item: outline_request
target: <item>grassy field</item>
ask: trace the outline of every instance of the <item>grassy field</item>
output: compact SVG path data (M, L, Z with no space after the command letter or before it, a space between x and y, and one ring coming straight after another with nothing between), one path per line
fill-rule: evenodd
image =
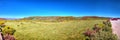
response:
M15 37L16 39L19 40L84 40L85 36L84 37L83 33L87 28L91 28L95 25L93 24L102 23L102 21L106 21L104 20L79 20L81 21L76 21L62 22L42 22L32 21L34 22L28 21L22 21L24 22L20 21L19 22L17 21L7 21L5 24L9 26L14 28L15 30L16 28Z

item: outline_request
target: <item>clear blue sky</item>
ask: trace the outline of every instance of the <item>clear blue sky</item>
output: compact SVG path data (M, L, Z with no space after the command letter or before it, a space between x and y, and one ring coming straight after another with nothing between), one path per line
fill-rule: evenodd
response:
M77 1L79 0L68 0L70 1L66 0L38 0L40 1L36 0L0 0L0 17L9 18L19 18L31 16L99 16L114 17L120 17L120 1L114 0L109 1L105 0L83 0L85 1L81 0Z

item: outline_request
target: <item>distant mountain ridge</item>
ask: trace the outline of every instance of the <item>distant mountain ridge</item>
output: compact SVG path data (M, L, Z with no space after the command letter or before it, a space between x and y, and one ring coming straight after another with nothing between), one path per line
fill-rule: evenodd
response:
M0 20L15 20L20 18L0 18Z
M35 16L31 17L26 17L21 19L30 20L76 20L85 19L83 20L88 19L109 19L111 17L105 17L93 16L87 16L79 17L67 16Z
M0 20L7 20L4 18L0 18Z
M20 18L4 18L7 20L15 20Z
M68 16L29 16L31 17L18 18L0 18L0 20L14 20L18 19L23 20L80 20L93 19L109 19L113 17L105 17L93 16L86 16L80 17Z

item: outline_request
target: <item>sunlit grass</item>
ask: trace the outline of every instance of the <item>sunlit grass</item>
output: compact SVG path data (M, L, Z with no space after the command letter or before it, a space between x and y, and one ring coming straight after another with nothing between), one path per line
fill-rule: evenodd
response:
M105 20L79 20L81 21L76 21L62 22L40 22L34 21L34 23L30 21L31 22L22 21L24 22L18 21L20 22L14 21L10 21L6 22L6 26L7 25L14 28L15 30L16 28L15 38L18 40L69 40L69 39L73 40L71 39L76 40L78 39L81 40L79 39L84 40L84 35L82 34L87 28L91 28L95 25L94 24L100 23Z

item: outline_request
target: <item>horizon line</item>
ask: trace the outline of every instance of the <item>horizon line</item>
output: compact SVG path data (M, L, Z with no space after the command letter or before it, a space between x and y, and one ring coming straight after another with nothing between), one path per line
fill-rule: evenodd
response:
M23 17L0 17L1 18L21 18L32 17L58 17L56 16L25 16ZM120 18L120 17L114 17L110 16L112 17L108 16L95 16L98 17L105 17L116 18ZM85 17L83 16L71 16L74 17ZM59 16L62 17L69 17L67 16Z

